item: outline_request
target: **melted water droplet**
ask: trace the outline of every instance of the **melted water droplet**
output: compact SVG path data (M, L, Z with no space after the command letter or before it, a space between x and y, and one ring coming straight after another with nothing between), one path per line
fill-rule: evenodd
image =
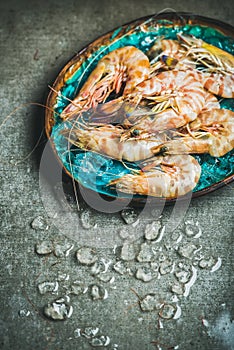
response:
M79 249L78 249L76 253L77 260L82 264L85 265L91 265L95 263L97 259L97 257L95 251L91 248L87 247L83 247Z
M65 319L70 317L73 311L73 307L63 302L61 302L58 300L51 303L49 303L45 306L43 311L44 311L45 316L54 320L65 320Z
M70 277L69 275L64 273L58 272L57 276L57 280L60 281L68 281Z
M152 262L151 261L150 266L153 271L158 271L159 266L157 262Z
M154 260L155 259L155 255L150 244L146 243L142 243L140 247L140 250L137 256L137 260L140 262L150 262Z
M91 342L90 340L90 345L94 347L99 347L103 346L105 347L109 345L110 343L110 338L107 336L102 335L102 336L94 338L92 338Z
M177 243L179 243L182 239L182 235L180 231L174 231L171 236L171 239Z
M73 282L73 283L70 288L69 293L75 295L80 295L84 293L84 286L81 282L77 281Z
M191 276L191 271L181 270L180 271L176 271L175 274L175 275L179 282L183 283L187 283L189 280Z
M195 224L193 220L187 220L185 223L185 234L189 237L198 238L200 237L202 232L198 222L198 220Z
M95 223L93 218L94 216L90 209L85 209L81 214L80 216L82 227L86 229L90 229L95 227Z
M137 221L138 215L136 211L132 208L126 208L121 211L121 216L126 224L132 224Z
M183 295L184 291L184 286L180 284L175 284L171 287L171 291L176 294L181 295Z
M35 249L37 254L42 255L50 254L53 250L53 246L51 241L43 241L41 242L36 244Z
M59 286L57 281L55 282L49 282L45 281L43 282L39 284L38 283L38 288L41 295L45 294L49 292L55 292L57 291Z
M80 334L81 330L82 329L78 328L74 330L74 337L77 338L81 336L81 332Z
M181 308L179 304L176 304L176 311L173 317L173 319L177 320L178 319L179 319L182 313L182 312Z
M152 271L149 267L144 266L139 268L138 268L136 272L136 278L143 281L144 282L148 282L155 278L156 278L156 273Z
M48 230L49 227L45 218L41 216L37 216L31 223L31 227L36 230Z
M112 282L110 281L114 278L113 277L110 273L101 273L97 275L98 279L103 282L105 283L110 282Z
M161 263L160 264L159 271L161 275L164 275L172 272L173 268L173 261L172 261L168 259L167 259Z
M18 313L20 317L27 317L31 314L29 310L23 309L21 311L20 309Z
M164 304L160 310L159 312L159 316L162 318L167 319L171 319L175 316L176 312L176 307L174 305L168 304Z
M192 258L194 253L198 248L193 244L184 244L180 246L179 245L178 252L182 257L184 257L190 259Z
M151 223L146 225L145 232L145 238L148 240L156 240L159 234L159 231L161 227L161 223L159 221L155 221Z
M72 249L73 249L74 245L69 243L65 243L63 244L55 244L54 247L54 255L59 258L63 257L67 257Z
M197 277L197 270L193 265L192 268L192 276L190 280L185 284L185 290L184 295L186 298L189 294L191 288L195 282Z
M164 253L160 253L158 256L158 261L162 263L163 262L166 260L166 257Z
M130 261L135 259L135 256L136 254L134 245L130 243L124 243L121 249L121 255L120 255L122 260L126 261Z
M106 289L101 286L97 285L92 285L91 288L91 296L93 300L103 300L107 298L108 297L108 293Z
M113 267L113 269L121 275L122 275L128 272L128 268L124 262L122 261L118 261Z
M198 264L200 268L205 269L211 269L211 272L213 272L217 270L221 265L221 260L220 258L216 259L214 257L210 257L208 258L204 258L200 260Z
M220 259L219 257L215 265L212 267L211 272L215 272L216 271L221 267L222 263L221 257Z
M158 304L156 297L156 294L152 293L147 295L141 300L140 301L140 306L142 311L147 312L152 311L157 309L159 305Z
M81 335L88 339L90 339L96 336L99 331L99 328L98 327L92 328L94 327L87 327L83 330L81 330Z

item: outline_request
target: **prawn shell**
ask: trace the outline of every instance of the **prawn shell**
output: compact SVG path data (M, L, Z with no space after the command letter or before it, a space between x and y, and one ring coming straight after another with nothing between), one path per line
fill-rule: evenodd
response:
M169 27L176 26L183 26L187 24L192 25L208 26L217 30L223 34L234 38L234 28L230 25L224 22L201 16L195 15L191 13L181 12L167 12L143 17L128 23L122 26L114 29L98 38L83 48L74 56L67 63L62 69L56 78L48 95L46 103L45 118L45 129L46 137L48 138L55 156L67 175L72 178L72 174L66 169L58 155L53 141L51 138L52 129L56 122L54 113L54 109L57 99L57 92L60 91L65 84L87 59L91 57L101 46L110 44L114 38L116 39L120 38L128 31L129 34L134 33L137 26L141 26L141 29L148 32L152 26L161 26L165 25ZM234 175L230 175L223 180L217 182L203 189L193 193L192 197L198 197L213 191L229 183L234 180ZM146 197L134 198L132 204L136 206L144 206L146 202ZM166 199L155 198L149 199L148 197L147 202L163 201ZM167 199L165 203L169 204L175 202L175 199ZM91 196L96 194L93 190L86 189ZM107 198L117 198L110 195L103 195ZM121 202L127 200L124 198L118 198ZM184 196L178 198L183 200Z

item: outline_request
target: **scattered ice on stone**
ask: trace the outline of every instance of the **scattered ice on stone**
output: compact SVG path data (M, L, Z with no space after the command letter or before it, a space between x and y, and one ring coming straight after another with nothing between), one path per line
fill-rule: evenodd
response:
M99 260L95 262L91 267L91 275L95 276L104 271L105 268L103 262Z
M97 260L97 257L95 251L91 248L87 247L83 247L79 249L78 249L76 253L77 260L82 264L85 265L90 265L94 264Z
M37 216L36 219L35 217L31 223L31 227L36 230L48 230L49 227L45 218L41 216Z
M161 319L158 319L158 327L159 329L163 329L164 328L163 323Z
M81 330L82 329L78 328L74 330L74 337L77 338L81 336Z
M210 269L211 272L215 272L217 270L221 267L222 262L221 258L215 259L214 257L210 257L206 259L206 258L201 259L198 264L200 268L205 269Z
M160 229L158 238L154 241L157 242L157 243L161 241L165 232L166 227L164 226Z
M184 286L180 284L175 284L171 287L171 291L176 294L181 295L184 293Z
M182 239L183 236L182 235L180 231L174 231L171 236L171 239L177 243L179 243Z
M97 275L106 274L109 268L109 267L112 263L112 261L111 260L107 261L105 259L101 258L101 259L97 261L92 265L91 269L91 273L93 276Z
M170 319L174 318L174 317L176 313L176 307L174 305L168 304L163 304L163 305L159 312L159 316L162 318L166 319Z
M191 275L191 271L189 270L179 270L181 271L177 271L176 270L175 275L179 282L183 283L187 283L190 279Z
M70 288L69 293L75 295L79 295L83 294L84 290L84 288L83 284L79 281L74 281Z
M140 306L142 311L147 312L152 311L157 309L159 305L157 300L156 298L156 294L152 293L147 295L141 300L140 301Z
M36 244L35 249L37 254L42 255L50 254L53 250L53 246L51 241L46 241L46 240Z
M111 281L113 278L113 276L109 273L101 273L97 275L98 279L101 281L106 283Z
M83 330L81 330L80 334L85 337L85 338L90 339L96 336L99 331L99 328L98 327L92 328L94 327L87 327Z
M57 276L57 280L60 281L68 281L70 277L68 274L60 272L58 272Z
M189 237L198 238L200 237L202 232L198 221L197 220L195 224L193 220L188 220L186 221L185 222L185 234Z
M205 258L203 258L199 261L198 266L203 269L211 269L212 267L213 266L214 266L217 260L212 256L211 257Z
M185 290L183 295L186 297L188 296L191 288L195 282L197 278L197 270L193 265L192 268L192 276L190 280L185 284Z
M150 266L153 271L158 271L159 266L157 262L152 262L151 261Z
M95 228L94 216L90 209L85 209L81 214L80 216L81 222L83 228L88 229Z
M123 209L121 212L121 216L126 224L132 224L137 221L138 215L136 211L132 208L128 208L130 207Z
M136 254L134 245L131 243L124 243L121 249L121 251L120 255L122 260L126 261L130 261L135 259L135 256Z
M73 249L74 245L69 243L57 244L58 243L54 244L54 255L59 258L63 257L67 257L72 249Z
M158 238L160 227L161 229L161 223L159 221L155 221L151 223L146 225L145 232L145 238L148 240L156 240L157 236Z
M45 281L43 282L39 284L38 283L38 288L41 295L45 294L49 292L56 292L58 289L59 285L57 281L55 282L49 282Z
M128 272L128 267L125 265L127 264L122 261L118 261L113 267L113 269L121 275L122 275Z
M142 243L140 247L140 250L137 256L137 260L140 262L150 262L154 260L155 259L155 255L152 249L152 247L149 243L145 242L146 243Z
M101 262L102 262L104 266L104 271L103 269L102 273L106 273L107 272L109 267L112 263L112 260L106 261L105 259L101 258Z
M183 257L190 259L192 258L194 253L197 249L197 245L196 247L194 244L184 244L180 245L178 249L178 253Z
M160 253L158 256L158 261L161 263L165 261L166 259L166 257L164 253Z
M90 344L91 346L96 347L105 347L109 345L110 343L110 338L107 336L102 335L102 336L94 338L91 339Z
M64 302L59 301L61 300L57 300L55 301L47 304L44 308L44 312L45 316L54 320L64 320L70 317L73 311L73 310L72 306L69 305Z
M212 267L211 272L215 272L216 271L221 267L222 263L222 261L220 257L219 257L215 265Z
M205 327L209 327L209 323L206 319L202 319L202 323Z
M106 299L108 297L108 293L106 289L101 286L97 285L92 285L91 288L91 296L93 300L100 300L98 299L102 300Z
M166 259L166 260L160 263L159 271L161 275L164 275L172 272L173 268L173 261L172 261L168 259Z
M172 295L172 297L170 299L172 302L177 303L179 300L177 296L178 295Z
M21 309L21 311L20 309L18 313L20 317L27 317L31 314L29 310Z
M148 282L155 278L156 278L156 273L152 271L149 267L145 266L138 268L136 272L136 278L145 282Z
M182 311L180 306L177 302L176 307L176 311L173 317L173 319L177 320L178 319L179 319L182 313Z

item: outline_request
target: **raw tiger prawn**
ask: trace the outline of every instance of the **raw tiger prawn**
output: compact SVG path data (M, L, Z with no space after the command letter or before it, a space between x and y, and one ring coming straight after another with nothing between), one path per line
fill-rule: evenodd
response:
M234 112L226 109L215 109L210 112L205 112L200 114L197 119L189 124L189 129L185 130L184 133L180 134L180 137L155 147L153 151L157 153L169 154L208 153L212 156L217 157L221 157L234 148Z
M143 164L141 172L137 174L128 174L110 182L109 185L111 186L115 185L118 190L125 193L137 194L169 198L174 198L185 195L187 193L193 190L197 183L200 177L201 169L199 163L192 156L186 155L174 155L170 156L153 158L147 162Z
M80 128L73 127L72 130L64 130L63 134L67 137L70 142L83 150L89 150L106 155L110 157L121 161L126 160L131 162L135 162L141 160L152 157L154 153L153 149L167 140L166 134L158 134L157 137L140 137L136 138L136 137L129 138L125 140L121 140L124 129L120 127L111 125L106 125L98 127L86 127Z
M157 74L157 69L161 68L168 69L175 69L180 70L195 69L199 64L201 70L196 70L199 75L197 77L206 89L212 93L225 98L234 98L234 57L229 53L215 46L214 46L192 36L177 34L178 40L162 39L157 41L155 45L150 49L148 53L151 58L155 54L157 59L161 58L161 62L160 66L157 61L151 69L152 72Z
M126 83L123 93L123 96L130 94L135 86L142 81L148 78L150 65L148 57L140 50L133 46L127 46L115 50L104 56L98 63L96 67L89 76L87 80L74 100L66 107L62 113L62 118L66 119L80 112L86 111L90 108L96 107L99 103L105 102L106 98L114 91L118 94L123 84Z

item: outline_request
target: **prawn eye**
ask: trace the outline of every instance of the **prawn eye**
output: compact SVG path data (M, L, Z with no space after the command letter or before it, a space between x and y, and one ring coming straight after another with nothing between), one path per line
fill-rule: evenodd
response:
M162 62L166 64L169 67L173 67L171 68L175 67L178 62L178 60L172 57L166 55L162 55L161 58Z
M139 136L140 134L140 130L136 129L133 129L131 132L131 136L136 137L134 136Z
M160 153L162 153L162 154L167 152L168 150L167 146L162 146L160 149Z

